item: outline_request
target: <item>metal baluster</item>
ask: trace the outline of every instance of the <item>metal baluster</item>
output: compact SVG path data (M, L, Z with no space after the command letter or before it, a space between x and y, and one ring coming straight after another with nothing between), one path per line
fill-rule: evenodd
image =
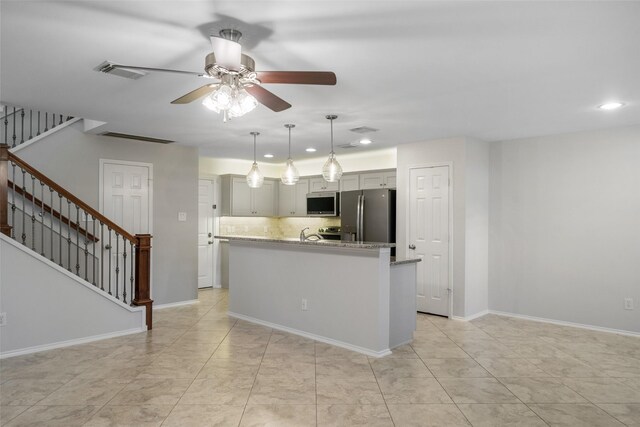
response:
M85 214L85 231L84 250L85 262L84 268L85 266L84 279L86 281L88 281L88 219L89 215L86 211Z
M126 242L124 236L123 239L123 289L123 302L126 303L126 295L127 297L126 288L126 263L127 259Z
M22 241L22 244L26 246L26 218L25 199L27 191L25 181L26 183L26 171L22 169L22 233L21 237Z
M45 112L45 127L44 132L47 132L48 130L48 112Z
M40 182L41 188L41 210L40 214L41 220L41 255L45 257L44 246L44 217L45 219L44 212L44 184L41 180Z
M12 222L11 237L15 240L16 221L15 223L16 202L16 198L15 191L16 186L15 173L16 165L13 161L11 162L12 168L12 201L11 208ZM6 106L5 109L6 111Z
M104 243L104 232L103 227L104 225L101 221L100 226L100 230L101 238L100 236L101 247L100 268L100 278L101 290L104 291L104 271L103 273L104 267L104 251L102 250L102 246Z
M130 255L131 253L130 260L131 264L130 275L130 298L131 304L134 297L134 247L133 242L130 242Z
M61 267L63 266L62 257L62 240L63 236L62 231L62 194L58 193L59 201L59 211L58 209L59 215L59 255L58 253L59 259L59 266Z
M108 236L109 242L107 246L108 252L109 250L108 257L108 294L112 296L111 289L111 259L112 261L111 252L111 229L112 228L108 227Z
M67 242L68 256L67 269L70 273L71 271L71 241L72 243L71 236L71 202L68 198L67 200L67 204L68 210L67 208L68 213L67 218Z
M13 107L13 115L12 119L13 123L13 128L12 133L13 131L12 140L12 147L15 147L16 145L16 109L17 108Z
M56 126L55 119L55 115L56 114L52 113L52 125L51 129L55 128Z
M21 139L20 144L24 143L24 121L25 113L24 109L25 108L21 109Z
M92 244L92 284L97 287L96 277L96 243L97 245L96 238L96 218L92 216L92 233L93 237ZM100 242L102 243L101 239Z
M62 124L63 122L63 117L61 113L60 115L60 119L59 124Z
M116 256L116 260L115 281L115 293L116 299L119 299L118 283L119 269L120 271L119 264L119 235L116 231L115 235L116 243L116 250L115 252Z
M54 202L53 198L53 194L54 190L50 187L49 186L50 196L50 206L51 210L50 215L50 259L53 263L54 261L54 230L53 217L54 219L53 210Z
M7 144L8 142L8 106L5 106L4 109L4 129L5 133L4 138L4 143Z
M34 111L30 110L29 117L29 132L30 132L29 136L29 140L32 139L32 132L33 116L33 112Z
M40 111L38 111L37 114L37 135L35 136L39 136L40 134Z
M79 240L80 234L80 210L79 206L76 206L76 233L75 231L76 237L76 265L75 267L76 271L76 275L78 275L79 277L80 261L80 244Z
M31 175L32 183L32 190L31 195L32 207L31 224L32 228L31 249L35 251L35 232L36 213L35 199L36 201L35 193L36 195L35 188L35 176Z

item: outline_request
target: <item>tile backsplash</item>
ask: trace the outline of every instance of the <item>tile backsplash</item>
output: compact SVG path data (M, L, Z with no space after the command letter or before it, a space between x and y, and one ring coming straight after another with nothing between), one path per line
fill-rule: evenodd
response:
M318 228L333 226L340 226L340 217L334 217L321 218L311 217L283 217L279 218L265 217L220 217L219 234L224 235L249 236L261 236L275 238L295 238L299 236L301 230L308 226L311 232L317 232Z

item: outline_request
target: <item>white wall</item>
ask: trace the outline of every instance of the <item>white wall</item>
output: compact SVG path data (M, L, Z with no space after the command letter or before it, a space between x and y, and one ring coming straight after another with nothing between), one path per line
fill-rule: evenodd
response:
M489 173L490 143L467 139L465 154L465 247L465 316L470 317L485 312L488 308L488 290L489 228Z
M4 356L58 346L71 340L96 338L104 335L114 336L119 334L145 331L145 307L129 307L119 303L114 303L115 299L83 282L70 273L34 253L20 244L2 235L0 239L0 311L7 314L7 323L0 331L0 353Z
M197 299L197 214L198 157L196 148L128 140L83 133L83 123L79 122L53 134L42 140L19 151L17 155L93 207L98 209L99 180L99 162L100 158L153 163L153 190L152 293L155 305ZM177 222L178 210L187 213L187 222Z
M408 243L407 238L408 225L409 187L409 171L410 167L431 166L451 162L453 166L452 176L453 234L453 276L452 280L454 292L453 301L453 315L463 317L465 316L465 202L466 197L465 184L465 138L452 138L399 145L397 149L397 252L397 256L406 256Z
M397 162L396 148L389 148L380 150L357 152L337 153L336 155L342 167L344 172L351 172L380 169L391 169L396 168ZM222 159L207 157L200 157L200 174L209 175L237 174L244 175L248 173L253 161L234 159ZM328 155L311 159L299 160L293 160L301 176L321 175L323 166L329 156ZM266 177L279 178L284 168L284 163L267 163L257 159L260 170Z
M490 202L490 268L489 305L494 310L631 331L640 332L640 126L616 129L493 143L491 147ZM623 310L624 297L634 297L635 311Z

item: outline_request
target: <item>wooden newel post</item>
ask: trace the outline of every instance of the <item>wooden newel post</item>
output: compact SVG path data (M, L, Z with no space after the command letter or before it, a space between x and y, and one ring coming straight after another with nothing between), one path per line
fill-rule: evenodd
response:
M10 237L11 235L11 227L8 222L9 215L8 210L8 173L9 151L9 146L5 144L0 144L0 232Z
M136 234L135 236L137 241L135 251L135 292L133 305L146 307L146 322L148 331L152 329L152 305L153 301L150 298L150 284L151 242L152 236L149 234Z

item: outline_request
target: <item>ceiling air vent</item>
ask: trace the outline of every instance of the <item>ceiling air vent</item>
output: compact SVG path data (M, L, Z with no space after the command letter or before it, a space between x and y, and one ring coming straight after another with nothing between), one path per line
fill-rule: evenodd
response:
M357 142L353 142L348 144L339 145L339 148L344 149L351 149L359 147Z
M365 126L360 126L362 127L358 127L350 129L350 131L356 133L360 134L364 134L378 131L378 129L373 128Z
M175 141L156 138L136 135L128 134L113 132L105 132L100 135L106 136L127 139L136 140L156 143L163 144L167 144L174 143Z
M94 70L100 72L113 75L130 79L138 79L146 75L147 73L141 71L118 68L114 68L114 64L108 61L105 61L94 68Z

